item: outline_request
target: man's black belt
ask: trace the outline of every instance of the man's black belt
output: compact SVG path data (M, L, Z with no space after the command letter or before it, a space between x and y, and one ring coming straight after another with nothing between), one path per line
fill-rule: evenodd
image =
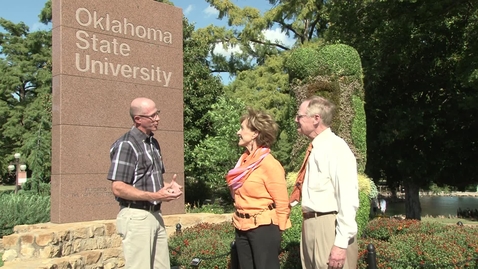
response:
M136 202L120 202L120 206L137 209L141 209L146 210L152 212L158 211L161 209L161 205L160 203L155 205L145 201L138 201Z
M328 212L304 212L303 215L304 220L306 219L318 217L325 215L333 214L337 214L337 211L332 211Z
M235 213L239 218L250 219L248 218L255 217L253 216L248 213L241 213L237 211ZM273 204L268 205L267 209L272 210L276 208L276 207L275 203L271 203Z

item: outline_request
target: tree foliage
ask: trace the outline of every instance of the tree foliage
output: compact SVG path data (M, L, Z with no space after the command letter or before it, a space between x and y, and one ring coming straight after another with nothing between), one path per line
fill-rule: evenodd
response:
M280 129L277 141L272 148L272 153L284 166L288 167L291 157L290 153L297 134L295 122L293 121L296 109L294 99L290 94L290 88L288 84L288 76L284 69L284 62L287 58L283 55L275 55L266 58L264 64L250 70L240 72L235 80L227 88L227 93L230 98L242 100L246 106L264 110L271 114L279 125Z
M230 72L235 75L238 71L243 71L264 63L267 57L291 49L290 47L279 40L267 40L265 34L267 30L278 29L287 36L293 38L299 44L305 44L322 36L324 30L327 26L325 14L325 1L301 0L292 1L282 0L269 0L270 8L263 14L256 8L246 6L242 8L236 5L230 0L206 0L210 5L219 11L219 19L227 19L229 28L212 26L200 30L198 34L208 37L208 42L211 46L211 52L217 44L221 44L226 47L239 46L240 52L233 53L228 57L221 55L214 55L213 60L215 70Z
M420 218L418 195L418 188L427 186L431 181L461 186L478 181L476 166L470 164L478 157L476 139L471 135L477 131L477 123L469 117L477 114L476 106L468 105L477 98L477 87L473 85L473 74L477 69L476 43L472 44L477 39L476 24L478 6L469 1L440 0L431 2L422 0L404 1L331 1L331 23L329 39L335 42L343 42L356 48L361 55L365 73L366 102L368 145L368 161L367 173L376 179L385 177L389 183L395 184L405 180L407 203L407 217Z
M5 169L7 165L13 158L13 153L18 152L22 154L21 162L26 162L29 171L34 173L30 175L34 180L48 181L50 173L51 129L51 32L43 31L29 32L29 28L23 22L15 24L0 17L0 25L6 32L0 32L0 71L2 75L0 79L0 131L3 137L0 146L0 169L3 178L7 177Z
M245 109L244 103L237 99L231 99L224 97L220 97L217 103L212 106L211 110L206 113L205 118L209 119L212 123L214 132L207 135L204 138L194 149L192 154L198 169L201 173L194 174L193 183L200 185L204 184L209 194L215 197L226 197L229 192L225 180L225 176L228 171L233 168L243 150L237 146L238 138L236 134L240 126L239 118ZM197 200L201 203L204 196L200 195Z
M204 165L198 163L197 158L194 153L195 148L207 137L216 131L211 118L206 116L214 104L218 103L218 98L223 95L223 87L219 78L211 74L207 60L209 50L205 43L194 35L194 26L184 18L183 21L183 28L184 88L184 140L185 150L184 154L185 166L185 175L186 185L191 191L186 193L186 201L192 203L204 199L209 191L206 183L210 175L204 172ZM206 176L198 178L198 175Z

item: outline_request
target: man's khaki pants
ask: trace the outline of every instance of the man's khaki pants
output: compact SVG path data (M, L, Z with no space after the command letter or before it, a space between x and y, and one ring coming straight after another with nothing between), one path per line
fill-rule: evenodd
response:
M327 269L330 252L334 244L335 236L336 215L334 214L325 215L303 220L301 244L300 242L301 251L302 269ZM347 257L343 269L356 269L358 256L358 247L356 238L353 238L347 248Z
M167 236L163 219L160 211L152 212L146 210L122 207L117 216L116 225L117 231L122 238L125 261L125 269L170 269L170 263Z

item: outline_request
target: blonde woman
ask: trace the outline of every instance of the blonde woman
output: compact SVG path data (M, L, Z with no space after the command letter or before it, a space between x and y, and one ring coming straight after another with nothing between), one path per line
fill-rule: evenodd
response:
M236 229L235 238L240 267L246 269L279 269L280 265L278 255L280 250L281 232L290 227L288 197L284 168L270 153L270 148L275 141L278 130L278 126L271 116L263 112L250 109L240 119L241 125L237 134L239 139L238 145L244 147L245 151L240 157L234 169L230 170L226 177L233 198L236 211L233 215L233 222Z

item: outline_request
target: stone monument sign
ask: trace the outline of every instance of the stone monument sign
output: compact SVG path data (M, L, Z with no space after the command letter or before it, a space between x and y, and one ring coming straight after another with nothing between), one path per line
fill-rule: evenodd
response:
M91 0L52 0L53 22L53 112L52 145L51 210L51 223L62 223L109 219L114 219L120 209L111 191L111 184L106 178L110 163L109 150L112 143L133 126L129 113L129 105L135 97L146 97L154 100L162 114L155 136L160 143L166 169L165 180L170 181L174 173L178 175L177 182L183 185L184 180L183 109L183 54L182 9L151 0L117 0L113 1ZM184 196L176 201L163 204L163 214L184 213Z

